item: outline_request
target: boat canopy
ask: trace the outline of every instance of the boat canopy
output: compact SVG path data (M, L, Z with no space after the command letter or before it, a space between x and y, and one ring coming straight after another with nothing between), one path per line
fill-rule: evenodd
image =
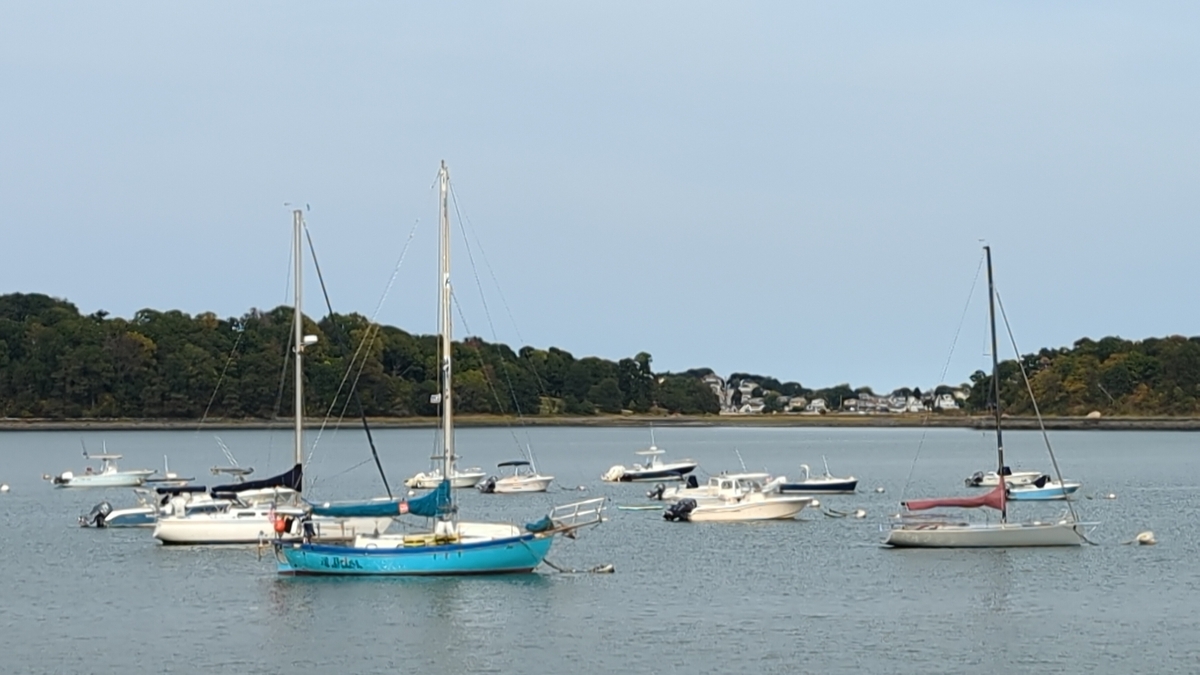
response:
M997 510L1003 510L1006 500L1006 488L1002 485L983 495L963 498L942 498L915 500L909 500L901 503L909 511L924 510L941 507L951 507L970 508L987 507Z
M227 493L237 493L250 490L258 490L279 487L289 488L298 492L302 491L303 475L302 465L298 463L290 470L280 475L256 481L252 481L216 486L211 489L212 494Z
M512 460L508 461L501 462L497 465L498 467L521 466L528 466L532 464L528 461L522 460Z
M117 454L85 454L85 458L92 460L111 461L119 460L123 458L123 455Z

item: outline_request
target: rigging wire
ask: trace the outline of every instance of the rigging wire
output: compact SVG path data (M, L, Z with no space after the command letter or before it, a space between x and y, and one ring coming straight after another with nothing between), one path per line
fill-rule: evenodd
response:
M1063 485L1063 480L1059 465L1051 443L1025 367L1012 330L1007 318L1001 298L998 290L996 290L996 297L1009 339L1016 355L1016 361L1018 365L1038 422L1041 433L1052 462L1056 476L1059 482L1060 489ZM1078 518L1071 500L1064 493L1064 497L1073 522L1078 523Z
M975 274L957 327L944 365L938 382L944 382L947 373L952 361L955 349L968 313L978 282L985 258L984 254L981 253ZM900 501L903 502L908 487L911 482L913 474L928 433L929 428L927 424L930 416L927 412L922 421L922 434L905 483L901 491Z
M238 334L235 343L228 356L217 383L203 413L202 417L197 426L196 433L199 433L205 422L230 366L234 360L239 346L245 334L245 328L235 319L233 325Z
M351 386L351 393L358 408L359 414L369 445L371 453L378 470L389 499L393 497L388 481L376 448L361 399L360 393L356 386ZM331 326L338 328L338 338L342 336L343 327L337 324L328 291L320 268L311 234L305 223L304 230L318 279L328 312ZM372 325L368 329L364 342L372 335ZM322 431L328 419L328 413L322 423ZM340 387L334 398L335 403L340 392ZM347 407L351 398L349 394L346 398ZM363 360L364 366L366 361L365 356ZM353 368L353 360L350 367ZM314 449L316 443L314 439Z

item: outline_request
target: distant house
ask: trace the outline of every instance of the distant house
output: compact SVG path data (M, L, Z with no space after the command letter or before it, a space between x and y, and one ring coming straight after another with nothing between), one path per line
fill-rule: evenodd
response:
M744 414L763 414L765 407L765 400L761 397L757 397L755 398L751 398L744 402L739 411Z
M796 412L804 410L808 403L808 400L802 396L796 396L789 398L784 409L787 412Z
M856 398L845 398L842 402L842 409L849 411L858 411L859 400Z
M933 402L933 408L940 410L955 410L960 407L952 394L944 393L937 396Z
M825 399L821 398L817 398L808 403L804 408L804 412L811 414L818 414L828 410Z

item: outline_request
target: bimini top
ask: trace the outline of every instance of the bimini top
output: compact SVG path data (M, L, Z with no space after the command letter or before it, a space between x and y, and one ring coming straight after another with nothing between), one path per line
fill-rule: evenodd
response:
M85 458L89 459L105 461L115 461L123 458L123 455L117 454L84 454Z
M635 454L640 455L658 455L665 454L665 451L660 449L655 446L651 446L647 449L635 451Z
M498 463L497 467L507 467L511 466L515 467L524 466L529 466L532 464L530 462L523 460L511 460Z

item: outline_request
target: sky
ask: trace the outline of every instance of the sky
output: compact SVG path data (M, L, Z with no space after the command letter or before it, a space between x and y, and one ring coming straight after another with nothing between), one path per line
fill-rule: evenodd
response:
M456 198L453 278L462 309L456 334L616 359L648 351L658 372L709 366L722 375L750 371L819 388L844 382L884 389L962 382L986 367L986 299L978 276L982 240L994 247L996 281L1022 352L1069 345L1081 337L1196 335L1194 258L1200 247L1200 6L1193 3L690 2L338 2L0 2L0 292L41 292L126 318L143 308L234 316L287 303L291 208L302 203L335 309L427 334L436 328L436 172L447 161ZM324 313L310 263L304 306Z

